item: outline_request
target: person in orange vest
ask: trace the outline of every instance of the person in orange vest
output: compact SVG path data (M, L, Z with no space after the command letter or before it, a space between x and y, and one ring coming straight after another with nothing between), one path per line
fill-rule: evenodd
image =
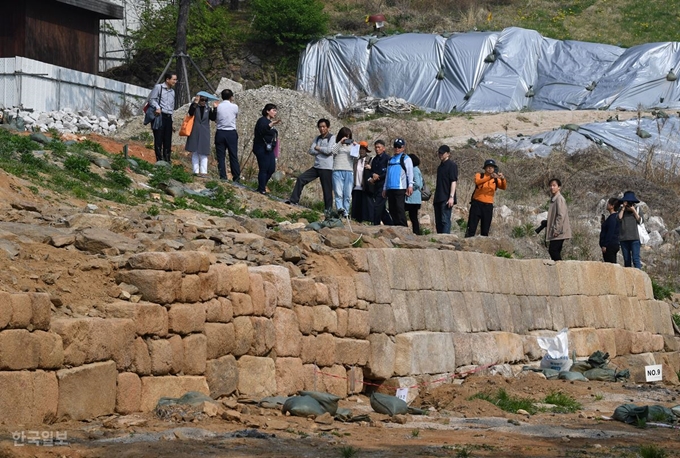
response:
M484 162L483 168L484 172L475 175L475 190L471 199L469 217L465 237L471 237L475 236L478 224L481 220L481 236L488 236L493 214L493 210L494 196L497 189L505 190L507 187L507 183L503 174L498 171L498 167L493 159L489 159Z

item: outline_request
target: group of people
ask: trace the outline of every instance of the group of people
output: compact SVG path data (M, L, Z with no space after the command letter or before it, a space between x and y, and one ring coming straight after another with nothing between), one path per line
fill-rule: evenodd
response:
M208 97L200 93L193 99L187 114L193 118L193 125L184 149L191 153L193 172L196 176L207 177L208 160L211 149L211 136L210 121L217 123L214 142L220 180L228 180L226 160L228 154L230 171L234 182L239 184L241 172L238 157L238 133L236 127L239 108L233 101L234 93L229 89L224 89L221 93L222 102L216 100L211 108L208 104ZM175 103L174 87L178 81L175 73L169 73L164 76L164 82L154 86L149 98L149 106L163 121L153 130L154 140L154 148L156 160L170 162L173 127L172 120ZM277 111L276 105L269 103L264 108L254 128L253 151L258 163L258 192L265 194L267 183L275 171L278 133L275 127L281 121L276 119Z

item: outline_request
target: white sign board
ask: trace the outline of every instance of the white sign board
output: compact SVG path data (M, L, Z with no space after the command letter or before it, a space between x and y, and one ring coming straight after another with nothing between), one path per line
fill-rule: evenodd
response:
M407 402L407 400L409 388L398 388L396 392L396 397L404 401L405 402Z
M647 382L662 381L662 365L653 365L645 366L645 373Z

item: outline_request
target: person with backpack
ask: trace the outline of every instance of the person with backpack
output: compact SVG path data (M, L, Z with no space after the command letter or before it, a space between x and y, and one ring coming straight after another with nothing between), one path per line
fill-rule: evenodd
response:
M488 236L493 214L493 210L494 196L497 189L505 190L507 187L507 183L503 174L498 171L498 167L493 159L489 159L484 162L483 168L484 172L475 175L475 189L471 199L469 217L465 237L471 237L475 236L478 224L481 220L481 236Z
M416 154L413 153L408 155L410 157L413 164L413 172L414 180L413 193L405 198L405 209L408 213L409 218L411 222L413 233L420 236L420 229L418 217L418 213L421 207L422 201L423 177L419 168L420 160Z
M388 199L389 212L393 221L392 225L407 226L405 207L405 197L413 195L413 163L411 159L405 152L406 143L402 138L398 138L393 142L394 155L389 159L385 181L383 189L383 197Z
M440 161L437 171L436 187L434 193L433 204L435 216L435 225L437 234L449 234L451 229L451 221L452 209L456 202L456 189L458 177L458 169L457 164L450 159L450 149L448 145L441 145L438 149L438 154Z

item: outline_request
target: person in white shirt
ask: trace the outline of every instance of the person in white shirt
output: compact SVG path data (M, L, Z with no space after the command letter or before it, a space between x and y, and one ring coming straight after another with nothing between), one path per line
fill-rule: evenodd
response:
M210 115L210 119L216 122L215 146L218 165L219 176L221 180L227 180L226 163L225 165L226 153L228 150L231 174L234 182L240 182L240 168L237 151L238 143L238 134L236 128L236 120L239 109L237 105L232 102L234 94L230 89L225 89L221 92L222 102L215 102L214 106L215 108Z
M369 193L373 194L368 188L372 186L366 181L371 175L371 163L372 157L367 154L371 151L368 146L368 142L364 141L360 141L359 157L354 161L354 186L352 191L351 214L352 218L359 222L368 221L373 223L373 209L372 200L369 199Z

